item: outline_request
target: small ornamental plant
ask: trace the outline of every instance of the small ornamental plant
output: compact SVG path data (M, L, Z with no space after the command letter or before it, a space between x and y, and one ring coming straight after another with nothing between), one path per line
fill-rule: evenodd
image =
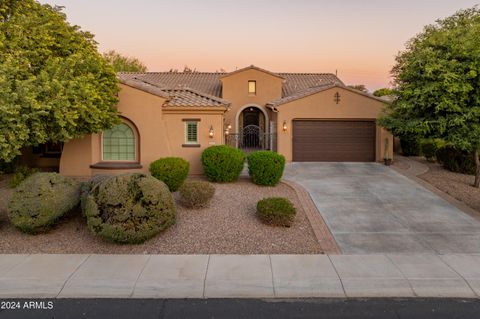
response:
M196 209L207 207L215 193L215 187L211 183L204 181L187 181L179 188L180 198L180 202L184 207Z
M167 158L162 158L151 163L149 169L152 176L166 184L171 192L176 192L186 179L188 175L189 171L189 162L182 158L176 157L165 157Z
M296 215L296 210L294 206L291 201L285 198L279 197L271 197L260 200L257 204L257 209L256 213L260 220L265 223L271 225L289 227L291 226L293 222Z

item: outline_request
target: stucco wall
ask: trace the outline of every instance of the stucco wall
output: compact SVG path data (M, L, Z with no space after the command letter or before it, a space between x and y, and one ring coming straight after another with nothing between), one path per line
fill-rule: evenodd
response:
M377 118L384 106L383 102L362 95L339 87L336 87L278 106L277 121L277 130L278 152L284 155L287 161L292 161L292 120L297 119L369 119L373 120ZM376 161L383 161L385 138L389 139L388 151L390 158L393 158L393 143L391 134L377 126L376 139ZM340 92L340 101L337 105L334 99L334 93ZM283 132L283 122L287 121L287 131Z
M178 109L172 112L161 110L165 99L121 84L119 98L118 109L121 115L137 127L139 139L138 156L142 169L127 170L134 171L148 172L148 168L151 162L162 157L173 156L180 156L189 161L191 166L190 174L201 174L200 154L207 147L213 144L223 144L222 128L223 124L222 110L214 111L195 111ZM88 176L96 174L114 174L128 171L126 170L91 169L90 165L102 162L101 134L93 134L77 140L73 140L65 144L60 165L60 172L65 175L74 176ZM182 119L200 119L198 130L198 136L201 147L183 147L185 135L185 123ZM209 126L213 126L215 134L213 138L208 137Z
M237 122L236 124L237 115L242 108L248 106L255 106L263 110L269 119L271 116L271 111L265 107L266 103L281 97L283 80L280 78L264 72L254 69L247 69L245 70L226 77L222 78L222 97L230 102L231 102L230 109L225 115L225 124L232 124L232 131L233 133L237 132ZM256 89L257 93L254 95L249 95L248 90L248 80L252 80L256 81Z

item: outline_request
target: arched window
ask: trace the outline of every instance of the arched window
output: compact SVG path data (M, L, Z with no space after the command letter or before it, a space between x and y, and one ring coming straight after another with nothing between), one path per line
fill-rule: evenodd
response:
M103 161L135 161L137 158L136 146L137 142L136 140L136 136L133 129L129 125L122 123L115 126L108 130L104 131L103 136Z

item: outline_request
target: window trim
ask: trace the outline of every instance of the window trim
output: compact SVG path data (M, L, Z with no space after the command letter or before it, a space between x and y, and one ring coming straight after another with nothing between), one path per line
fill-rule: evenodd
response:
M135 151L135 159L133 160L110 160L112 159L106 160L104 158L104 132L106 131L102 131L100 138L100 151L101 163L138 163L140 162L139 155L139 151L140 141L138 132L136 126L132 123L124 118L122 118L122 122L118 124L123 124L127 126L132 130L134 137L134 143L135 143L134 147Z
M257 93L257 81L255 80L248 80L248 94L251 96L255 96ZM254 90L252 93L250 90L250 84L253 83Z
M200 145L199 142L199 137L198 133L199 129L199 123L200 121L196 119L184 119L184 144L181 145L184 147L195 147L196 145ZM189 141L188 138L188 128L190 124L194 124L196 127L196 140L194 141Z

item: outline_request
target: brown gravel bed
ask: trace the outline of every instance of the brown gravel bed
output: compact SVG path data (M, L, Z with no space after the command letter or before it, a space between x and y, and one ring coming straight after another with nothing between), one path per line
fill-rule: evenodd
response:
M215 184L216 193L209 208L198 210L188 210L179 205L176 224L142 245L120 245L107 242L97 237L89 231L79 212L72 213L48 233L33 236L21 233L8 223L6 212L6 202L12 191L6 187L5 181L0 182L0 253L98 253L121 254L315 254L323 253L311 226L293 189L283 183L273 187L258 187L245 179L232 184ZM270 196L280 196L290 198L297 208L297 217L291 228L274 227L263 224L255 217L256 203L259 199Z
M422 164L428 165L429 169L426 173L418 176L420 178L453 197L480 213L480 190L471 186L474 181L474 176L452 172L445 169L440 165L436 163L430 163L424 160L420 160Z

